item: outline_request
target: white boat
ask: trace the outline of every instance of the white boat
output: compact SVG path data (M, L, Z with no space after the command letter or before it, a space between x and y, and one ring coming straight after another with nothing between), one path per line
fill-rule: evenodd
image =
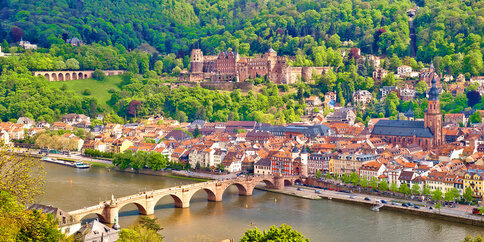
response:
M86 169L90 168L90 165L85 163L81 161L78 161L74 163L74 166L79 169Z

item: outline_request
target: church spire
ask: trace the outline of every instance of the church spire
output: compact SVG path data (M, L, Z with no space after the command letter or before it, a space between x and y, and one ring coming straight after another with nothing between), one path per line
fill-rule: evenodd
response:
M429 100L439 100L439 92L436 86L436 83L435 76L433 75L431 83L432 83L432 85L429 91Z

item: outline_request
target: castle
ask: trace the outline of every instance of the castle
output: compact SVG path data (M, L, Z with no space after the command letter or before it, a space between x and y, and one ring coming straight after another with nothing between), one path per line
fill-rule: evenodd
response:
M237 82L242 81L259 76L268 78L271 82L279 84L289 84L294 83L301 79L310 80L313 75L317 74L321 75L326 73L329 67L292 67L287 64L287 60L285 56L277 56L277 52L272 49L260 56L250 57L240 57L238 53L230 51L225 52L221 52L217 55L211 55L205 56L200 48L191 50L191 67L189 72L182 75L181 79L196 82L205 80L218 81L233 81Z

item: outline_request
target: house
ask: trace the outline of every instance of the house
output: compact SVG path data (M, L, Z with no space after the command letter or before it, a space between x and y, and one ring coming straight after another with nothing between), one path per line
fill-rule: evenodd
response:
M0 143L2 143L6 145L10 144L10 138L8 132L7 132L0 130Z
M317 96L311 96L305 100L307 105L310 106L320 106L322 103L321 99Z
M32 44L28 41L21 40L19 43L19 46L27 50L37 50L38 46L36 44Z
M72 131L73 129L74 128L70 125L62 122L54 122L50 128L55 131L60 130Z
M58 227L61 232L67 236L69 236L73 234L81 228L81 226L80 222L75 220L75 218L62 210L56 207L46 205L38 204L33 204L27 209L30 210L37 210L43 213L50 214L52 214L58 223Z
M76 37L69 39L66 40L66 43L71 45L72 46L82 46L83 44L83 42L79 39Z
M233 172L238 172L242 170L242 161L245 157L245 154L237 152L229 152L224 158L222 162L226 170L232 173Z
M395 86L383 86L380 90L382 98L386 97L389 94L394 91L397 91L397 87Z
M400 65L402 66L397 67L397 75L401 77L399 78L409 77L412 72L412 67L405 65Z
M119 230L109 227L101 223L97 219L92 221L86 225L80 228L74 235L75 241L94 242L112 242L118 240L119 236Z
M271 167L271 160L268 158L264 158L255 163L254 168L254 174L259 175L270 175L272 174Z
M133 146L133 142L125 138L121 138L113 141L111 148L111 152L116 153L122 153L128 149L129 147Z
M372 75L374 80L378 81L382 81L388 73L388 71L382 68L377 68L373 71Z
M82 114L67 114L63 116L62 121L63 122L72 126L76 126L80 125L84 126L81 128L85 128L90 126L90 117L87 116Z
M373 155L348 154L347 154L341 154L330 160L330 166L332 166L334 170L329 172L340 174L338 175L342 176L344 174L359 173L359 170L362 165L367 162L376 160L376 157Z
M346 108L341 108L336 110L332 113L328 114L328 116L326 117L329 122L345 122L351 124L349 125L353 125L356 117L356 115L352 109Z
M29 129L33 127L34 127L35 123L36 122L32 119L25 117L21 117L17 120L17 124L21 124L24 125L24 128Z
M469 170L469 171L465 173L463 181L463 188L464 192L467 188L471 188L471 189L475 198L482 198L484 195L484 170Z
M333 156L331 153L310 153L308 157L308 162L307 167L308 165L308 174L316 174L318 170L319 171L324 172L322 173L329 172L329 162Z
M371 161L364 163L363 164L359 169L359 173L358 171L360 177L365 177L369 180L373 178L374 177L378 179L382 174L383 176L385 169L386 171L386 166L383 164L375 160L376 161Z
M336 93L332 92L327 92L324 96L324 100L323 105L324 103L324 107L332 109L335 107L336 103L337 97Z
M373 95L367 90L358 90L353 93L353 102L354 102L356 106L360 105L364 105L363 106L370 103L373 97Z
M464 113L446 113L444 117L444 123L449 123L457 125L463 125L467 124L467 121Z
M411 187L411 183L414 178L415 178L416 174L415 172L411 171L405 171L405 170L401 172L399 177L398 179L400 184L407 184L408 187Z
M178 129L175 129L168 133L165 137L167 140L171 140L182 141L190 139L191 137L182 130Z
M404 85L404 87L400 88L398 91L399 96L402 101L409 101L414 99L416 95L416 92L412 86L408 85Z

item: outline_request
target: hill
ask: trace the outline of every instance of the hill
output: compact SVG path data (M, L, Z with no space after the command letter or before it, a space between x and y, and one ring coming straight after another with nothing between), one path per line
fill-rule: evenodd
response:
M53 44L63 43L66 39L76 37L88 44L101 42L110 45L122 45L127 49L134 49L143 43L148 43L162 53L175 53L181 56L188 54L192 47L201 47L205 53L213 53L230 48L244 54L264 53L270 46L280 53L294 56L300 48L308 54L312 54L306 46L325 41L328 46L335 48L343 41L351 41L365 53L405 56L410 54L409 20L407 10L419 7L415 17L415 28L417 39L417 61L429 62L436 56L442 57L460 52L466 54L478 48L482 58L482 40L484 25L483 2L472 0L435 0L417 1L418 5L410 0L347 0L343 1L325 0L280 1L276 0L137 0L62 0L26 1L0 0L0 19L1 23L0 38L13 42L22 38L47 48ZM448 57L454 59L459 57Z

